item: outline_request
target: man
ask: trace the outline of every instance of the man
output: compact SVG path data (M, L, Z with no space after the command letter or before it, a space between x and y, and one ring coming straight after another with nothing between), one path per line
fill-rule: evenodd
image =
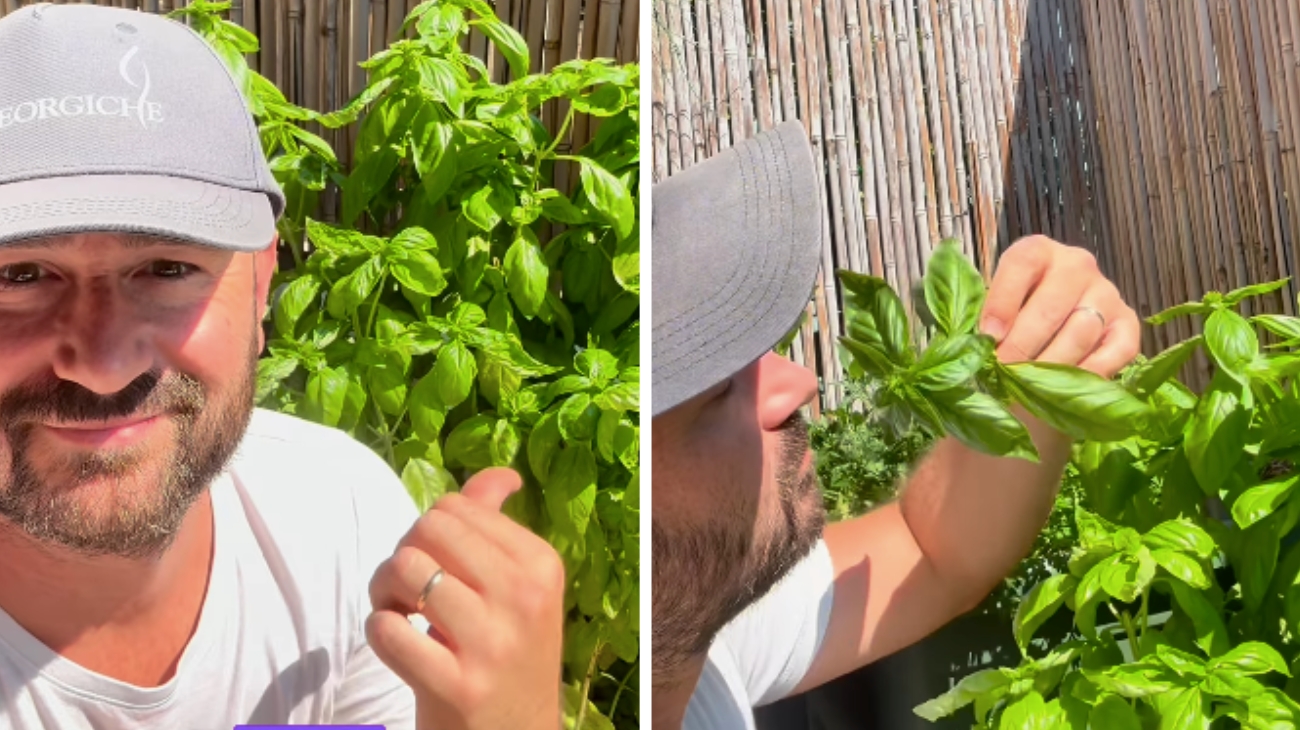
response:
M228 71L202 40L180 24L147 14L89 6L42 6L23 9L0 21L0 580L0 728L231 728L238 724L381 724L391 728L553 728L558 726L563 570L550 546L500 514L499 505L520 483L512 471L485 472L421 517L385 463L340 432L253 408L256 361L276 253L275 222L285 203L262 156L255 125ZM431 625L427 633L411 626L417 612Z
M1050 511L1069 450L1068 438L1031 419L1026 421L1042 458L1039 464L978 454L953 439L942 440L920 464L896 501L863 517L823 527L823 513L801 408L818 395L814 374L769 352L804 309L819 265L822 206L810 147L798 122L781 125L657 185L652 193L654 250L652 608L653 715L655 728L753 728L752 707L805 691L912 644L974 606L1025 556ZM1086 252L1033 236L1004 252L983 312L983 330L996 338L1003 361L1030 359L1077 364L1108 377L1133 360L1139 348L1139 320Z

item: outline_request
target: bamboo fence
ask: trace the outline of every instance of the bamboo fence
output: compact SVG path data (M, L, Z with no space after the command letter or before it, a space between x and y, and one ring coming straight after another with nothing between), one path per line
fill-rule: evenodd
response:
M835 408L843 398L836 341L843 327L834 268L872 272L906 293L918 282L935 242L954 237L987 275L1001 252L1019 237L1037 232L1090 250L1142 317L1203 294L1292 275L1297 271L1300 117L1300 4L1241 0L653 0L653 175L657 181L787 118L802 120L816 151L825 205L823 267L791 357L817 370L823 382L822 408ZM1145 330L1143 346L1148 355L1198 330L1198 323L1186 320ZM1295 283L1260 307L1295 314ZM1186 374L1193 383L1203 382L1209 365L1202 357Z
M248 59L251 67L270 79L294 103L320 112L339 109L364 89L367 78L360 64L398 38L403 20L421 0L233 0L229 17L258 36L262 50ZM547 71L559 64L577 58L611 58L623 63L639 60L639 0L489 0L499 17L520 32L530 48L530 68L535 72ZM499 52L490 49L487 38L474 29L465 40L465 50L482 59L496 82L508 81L508 66ZM330 142L343 165L350 166L357 127L341 131L322 130L314 124L312 130ZM188 0L96 0L93 4L164 13L189 4ZM567 139L558 149L578 149L595 134L584 114L576 119ZM543 122L554 134L568 110L553 102L543 109ZM33 0L0 0L0 16L30 4Z

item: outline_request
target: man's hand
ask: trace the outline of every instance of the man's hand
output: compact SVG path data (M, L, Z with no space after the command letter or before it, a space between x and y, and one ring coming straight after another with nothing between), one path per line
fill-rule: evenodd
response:
M1066 246L1039 235L1018 240L1002 255L986 299L980 328L999 342L998 355L1003 362L1033 360L1079 366L1110 378L1133 361L1140 348L1140 319L1123 300L1116 287L1102 275L1092 254L1084 249Z
M549 544L499 512L502 504L521 484L518 474L508 469L488 469L474 476L459 494L447 494L406 533L393 557L379 567L369 587L374 610L366 624L367 637L377 656L415 690L418 730L528 730L533 728L553 730L560 725L560 679L565 581L563 563ZM407 616L419 612L431 623L428 636L413 628ZM421 595L439 570L445 572L428 590L420 610Z
M900 499L860 517L830 525L824 533L837 577L829 627L816 661L797 691L803 691L914 643L975 606L1027 554L1051 510L1070 448L1070 440L1017 407L1038 448L1041 462L992 456L972 450L953 438L942 440L911 474ZM1109 378L1131 362L1140 348L1140 322L1087 252L1039 236L1018 240L1001 258L984 306L982 329L999 341L998 356L1004 362L1034 360L1077 365Z

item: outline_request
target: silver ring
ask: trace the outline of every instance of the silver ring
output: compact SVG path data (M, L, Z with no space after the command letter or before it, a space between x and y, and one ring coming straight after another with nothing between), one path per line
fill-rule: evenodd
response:
M1077 312L1082 311L1087 312L1095 316L1101 322L1103 329L1108 325L1105 316L1097 309L1088 305L1080 305L1073 311Z
M418 597L416 604L416 608L417 612L422 613L428 597L430 593L437 584L441 582L445 574L444 570L440 568L433 573L433 574L423 588Z

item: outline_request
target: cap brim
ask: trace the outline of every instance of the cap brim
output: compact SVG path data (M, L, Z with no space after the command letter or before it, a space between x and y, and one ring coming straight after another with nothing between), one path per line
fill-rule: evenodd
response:
M787 122L745 141L658 184L652 191L653 311L653 416L669 411L743 369L774 347L796 322L810 298L821 259L822 211L816 167L806 134L799 122Z
M141 175L98 175L41 179L0 185L0 246L26 240L86 232L113 232L155 236L228 250L250 252L265 250L274 241L276 216L267 195L185 178Z

